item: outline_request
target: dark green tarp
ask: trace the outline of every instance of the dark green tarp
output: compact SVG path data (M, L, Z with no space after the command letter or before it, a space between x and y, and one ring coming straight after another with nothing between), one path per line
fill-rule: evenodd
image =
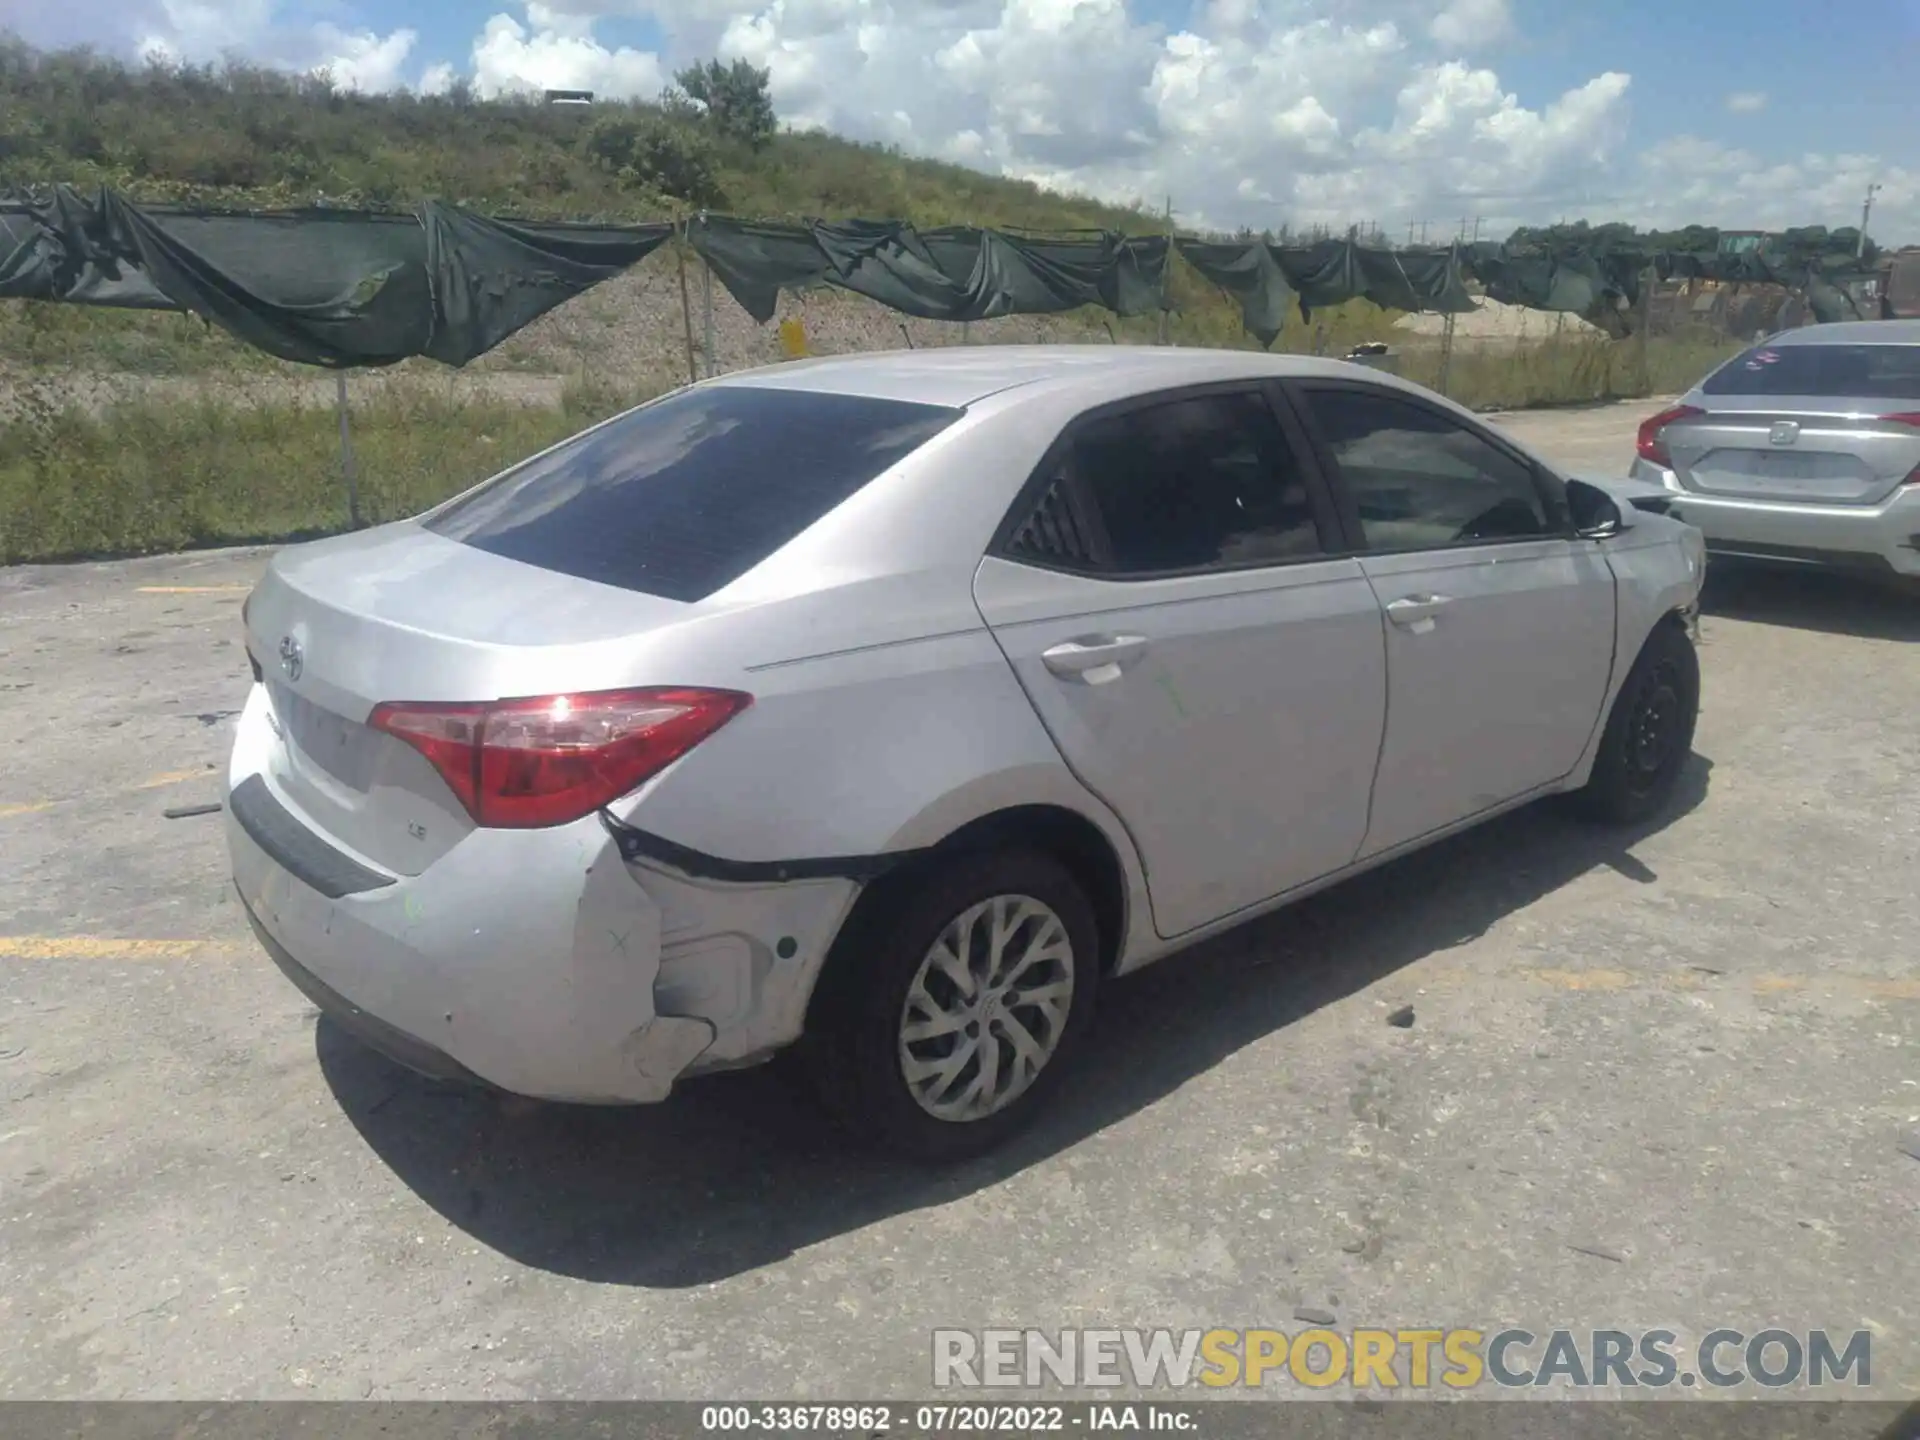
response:
M1768 283L1804 292L1817 320L1866 318L1838 282L1868 273L1862 263L1836 242L1853 234L1806 233L1798 243L1791 231L1774 250L1740 252L1655 250L1634 245L1561 243L1547 245L1482 242L1441 250L1395 250L1342 239L1305 246L1278 245L1258 238L1219 242L1180 239L1178 251L1198 272L1239 303L1246 330L1269 347L1281 332L1294 304L1305 318L1315 309L1362 297L1389 309L1457 313L1475 307L1463 281L1476 280L1493 301L1544 311L1580 314L1618 335L1629 329L1646 273L1733 283Z
M1244 328L1269 347L1284 329L1289 309L1296 303L1304 319L1315 310L1363 297L1387 308L1457 314L1475 307L1466 289L1459 255L1452 249L1389 249L1348 240L1329 240L1307 245L1279 245L1260 240L1215 242L1181 239L1177 243L1180 254L1203 276L1240 303Z
M728 291L760 323L773 318L779 291L826 284L845 289L917 318L958 322L1016 314L1046 314L1097 305L1123 317L1144 314L1160 307L1169 246L1165 237L1125 237L1100 230L1041 236L962 227L921 230L899 221L852 221L781 225L702 215L689 222L688 239Z
M64 187L45 199L12 202L0 210L0 296L190 311L280 359L336 368L387 365L418 354L463 365L552 308L642 259L673 234L671 224L604 226L493 220L451 205L428 201L414 215L323 209L285 212L229 212L134 206L108 190L87 197Z
M193 312L281 359L331 367L383 366L418 354L461 366L549 310L641 260L676 233L671 223L609 225L499 220L436 201L407 214L323 209L250 213L133 205L112 192L58 188L39 196L0 200L0 297ZM1393 310L1458 313L1475 307L1465 281L1477 280L1492 300L1541 310L1578 313L1620 335L1630 324L1644 275L1783 285L1801 292L1822 322L1861 315L1847 284L1865 275L1855 231L1796 230L1749 251L1653 249L1615 232L1517 232L1510 242L1395 249L1344 238L1305 244L1179 239L1178 252L1239 304L1247 331L1270 346L1296 307L1301 314L1361 297ZM1167 238L1088 231L1041 234L857 220L775 225L704 214L688 223L687 237L728 291L760 323L772 319L781 290L833 285L917 318L956 322L1097 306L1126 317L1162 308L1171 249ZM1718 247L1717 231L1681 233L1685 243Z

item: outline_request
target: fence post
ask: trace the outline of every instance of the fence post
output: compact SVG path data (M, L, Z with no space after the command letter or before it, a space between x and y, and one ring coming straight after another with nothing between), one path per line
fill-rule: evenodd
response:
M1651 393L1649 350L1653 292L1658 280L1658 268L1650 266L1642 272L1637 324L1636 356L1641 395Z
M349 519L351 527L358 529L362 524L357 492L357 479L355 457L351 439L345 370L336 370L336 405L340 442L341 465L346 487Z
M1167 242L1167 252L1163 264L1158 335L1158 343L1163 346L1170 344L1170 322L1169 299L1170 281L1173 261L1174 237L1173 215L1170 195L1166 197L1165 220L1165 231Z
M1447 396L1449 383L1450 363L1454 344L1456 315L1450 311L1445 316L1443 327L1440 366L1437 389L1442 396Z
M680 234L676 235L675 251L677 262L680 294L682 302L684 336L688 378L688 384L696 383L699 377L696 367L694 341L691 318L691 307L685 260L687 244L684 225L679 227Z
M718 372L715 354L716 344L712 267L702 256L703 282L703 321L704 370L707 378L711 378ZM706 215L702 212L703 221Z

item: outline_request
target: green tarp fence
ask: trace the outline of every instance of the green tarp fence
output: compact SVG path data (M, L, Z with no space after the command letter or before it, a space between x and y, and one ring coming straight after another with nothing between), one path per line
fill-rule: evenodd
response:
M1296 303L1304 320L1314 311L1361 297L1398 310L1458 313L1474 309L1476 303L1466 290L1460 256L1453 250L1397 250L1345 240L1330 240L1308 245L1278 245L1259 240L1224 242L1179 239L1178 251L1190 265L1240 304L1244 328L1268 347L1285 328L1289 311Z
M110 191L83 193L63 186L44 196L0 201L0 297L188 311L285 360L337 368L386 365L418 354L461 366L555 306L642 259L676 233L673 224L598 225L499 220L442 202L426 202L413 214L318 209L281 212L229 212L136 206ZM926 320L964 321L1101 306L1119 315L1143 315L1160 307L1169 248L1166 237L1130 238L1095 230L1038 236L954 226L918 231L903 222L855 221L778 226L703 215L686 224L687 240L744 308L763 324L772 317L780 290L831 284Z
M1245 330L1270 347L1296 306L1304 320L1315 310L1361 297L1391 309L1457 313L1475 308L1464 281L1477 280L1490 300L1537 310L1578 314L1625 334L1648 271L1664 280L1677 278L1780 285L1803 292L1820 322L1868 317L1836 282L1868 273L1849 246L1839 250L1833 238L1766 252L1673 251L1624 246L1551 248L1484 241L1443 248L1391 249L1345 238L1293 246L1254 238L1227 242L1180 239L1175 245L1185 261L1239 304Z
M623 226L495 220L444 202L424 202L414 214L318 210L237 213L134 206L109 190L88 195L63 187L49 196L0 204L0 296L194 313L281 359L334 368L382 366L421 354L457 366L470 361L557 305L641 260L675 233L670 223Z
M1302 244L1137 237L1088 230L1048 234L860 220L778 225L703 214L685 223L684 237L731 295L761 324L773 317L780 292L826 285L871 298L905 315L953 323L1098 306L1122 317L1163 309L1172 252L1237 302L1247 331L1270 347L1290 318L1360 297L1394 310L1458 313L1474 309L1470 279L1498 302L1584 315L1624 334L1645 275L1787 285L1804 293L1818 320L1854 318L1859 312L1841 283L1865 270L1840 242L1847 232L1790 234L1784 247L1737 254L1556 242L1393 249L1348 238ZM506 220L432 200L407 213L322 209L240 212L135 205L112 191L57 187L45 193L0 199L0 297L192 312L281 359L334 368L382 366L417 355L465 365L552 308L638 262L677 234L673 223L609 224Z
M1140 316L1161 308L1169 245L1165 236L1125 237L1110 232L1084 231L1045 236L956 226L920 230L902 221L815 221L805 225L766 224L704 214L688 222L688 240L732 296L761 324L773 318L779 290L828 285L859 294L916 318L964 323L1017 314L1047 314L1096 305L1122 316Z

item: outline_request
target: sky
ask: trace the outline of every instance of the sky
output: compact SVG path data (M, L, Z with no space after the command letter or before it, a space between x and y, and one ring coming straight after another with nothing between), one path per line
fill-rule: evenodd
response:
M554 87L654 98L682 65L714 55L767 67L781 120L1103 198L1171 206L1182 223L1213 228L1377 224L1391 235L1438 240L1479 224L1484 235L1560 219L1751 228L1857 225L1870 183L1878 185L1870 231L1882 243L1920 243L1920 0L1858 0L1838 9L1797 0L986 0L59 0L0 0L0 25L33 43L208 61L231 55L300 71L326 67L342 87L440 89L465 76L483 94Z

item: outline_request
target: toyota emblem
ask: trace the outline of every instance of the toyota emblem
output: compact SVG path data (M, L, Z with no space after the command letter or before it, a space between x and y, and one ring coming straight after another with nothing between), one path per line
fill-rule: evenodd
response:
M304 667L304 655L302 645L290 635L282 638L278 651L283 669L290 681L299 681Z
M1792 421L1778 421L1772 425L1769 435L1770 442L1776 446L1789 446L1796 443L1800 432L1799 423Z

